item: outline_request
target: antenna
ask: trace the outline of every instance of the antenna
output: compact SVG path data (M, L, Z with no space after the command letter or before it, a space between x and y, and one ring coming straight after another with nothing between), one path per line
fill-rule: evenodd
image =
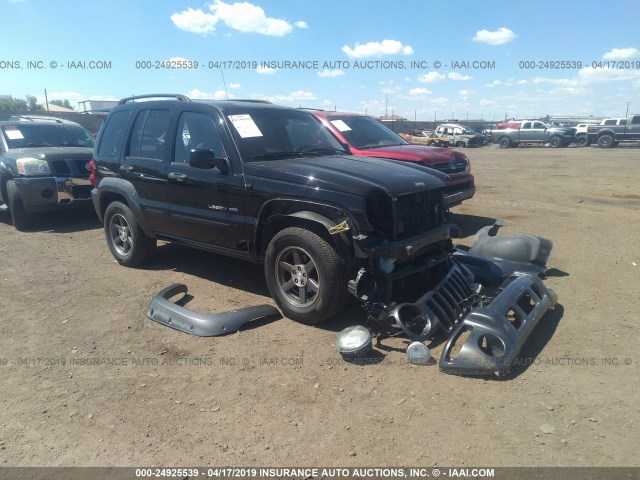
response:
M223 71L222 69L220 70L223 82L225 93L226 98L227 102L229 99L226 84Z

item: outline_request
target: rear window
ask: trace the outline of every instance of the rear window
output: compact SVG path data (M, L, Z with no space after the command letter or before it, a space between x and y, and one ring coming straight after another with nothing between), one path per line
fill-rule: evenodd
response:
M98 155L108 157L120 155L122 140L130 114L128 110L115 112L109 116L103 129L100 135L100 141L98 151Z
M3 135L7 143L9 149L61 146L74 147L94 147L94 142L93 138L89 132L78 125L60 124L36 124L22 123L17 125L5 125L1 127Z

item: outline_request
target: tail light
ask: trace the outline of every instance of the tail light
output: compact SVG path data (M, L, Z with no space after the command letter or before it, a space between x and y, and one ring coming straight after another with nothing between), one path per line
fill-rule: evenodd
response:
M92 158L89 162L89 168L90 174L89 178L91 183L94 187L97 187L96 171L95 167L95 163L93 159Z

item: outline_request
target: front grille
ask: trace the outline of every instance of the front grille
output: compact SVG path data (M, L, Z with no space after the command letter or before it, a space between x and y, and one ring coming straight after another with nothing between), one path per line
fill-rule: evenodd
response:
M396 232L398 239L424 232L439 225L442 221L442 209L440 199L441 192L437 190L435 191L428 191L402 195L397 197L395 203L396 222L397 227Z
M66 176L68 175L76 177L88 177L90 172L85 168L89 160L87 159L78 160L74 159L65 159L63 160L54 160L50 161L50 167L53 174Z
M441 163L437 164L431 167L443 173L448 174L454 174L466 172L468 164L467 160L463 158L457 158L451 162L445 163Z
M50 162L51 168L53 174L62 175L67 175L71 174L71 171L69 166L65 160L58 160Z
M474 296L466 276L458 266L454 265L444 279L433 289L418 301L426 308L429 313L439 320L447 331L451 331L464 317L468 312L471 306L470 299Z

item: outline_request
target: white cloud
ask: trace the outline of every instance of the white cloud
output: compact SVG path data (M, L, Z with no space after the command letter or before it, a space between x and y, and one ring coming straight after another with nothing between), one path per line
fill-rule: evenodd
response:
M418 76L418 80L423 83L434 83L444 81L446 77L444 75L437 72L429 72L429 73Z
M265 67L261 65L257 67L255 71L260 74L266 74L270 75L275 73L277 70L278 69L267 67Z
M283 20L267 17L262 8L247 2L240 2L229 4L216 0L210 8L214 15L228 26L233 29L243 32L249 32L258 33L271 36L284 36L292 31L292 26Z
M467 89L463 89L458 92L458 94L463 100L467 100L469 97L475 93L473 90Z
M494 88L502 85L502 81L498 80L494 80L492 83L486 84L485 83L485 87L490 88Z
M484 107L488 107L497 105L497 102L493 101L494 100L484 99L484 98L480 100L479 105Z
M415 52L411 46L405 46L399 41L386 39L381 42L369 42L365 44L356 44L354 48L352 48L346 45L342 47L342 51L350 57L353 58L362 58L383 55L410 55Z
M179 29L199 34L209 34L215 32L216 24L220 21L232 29L243 32L257 33L270 36L283 36L289 34L294 27L284 20L268 17L262 8L247 2L238 2L231 4L226 3L220 0L216 0L213 4L209 6L210 13L205 12L201 9L188 8L184 11L171 15L171 20ZM308 28L307 24L301 20L294 24L299 28Z
M615 48L608 52L604 54L602 58L605 60L624 60L633 58L640 57L640 51L636 48L629 47L631 48L627 48L617 49Z
M292 105L297 106L303 104L305 100L315 100L318 98L314 93L302 90L291 92L291 93L287 95L277 95L273 96L261 95L254 95L251 97L255 98L266 99L276 104L288 105Z
M432 93L431 91L425 88L421 87L416 87L418 88L413 88L409 90L409 94L413 96L419 96L428 95Z
M9 0L9 3L23 3L27 0Z
M317 72L317 75L320 77L327 78L336 77L344 75L344 71L340 69L334 70L330 70L325 68L323 71Z
M204 100L204 99L209 100L224 100L234 98L234 96L230 94L229 95L223 90L218 90L212 93L201 91L198 89L193 89L186 94L189 98L193 99Z
M177 28L186 31L199 34L206 34L213 33L218 19L215 15L203 12L201 9L196 9L188 8L187 10L179 13L174 13L170 18Z
M491 31L484 29L476 32L476 34L473 39L474 41L491 45L501 45L513 41L517 36L514 32L507 28L502 27L497 30Z
M188 61L186 58L182 57L172 57L168 59L167 62L181 62Z
M290 96L295 99L313 99L317 98L315 94L314 93L301 90L291 92Z
M640 70L610 69L601 69L588 67L581 69L578 73L577 82L582 85L587 85L601 83L606 83L616 81L631 81L640 79Z
M450 72L452 73L448 73L447 77L452 80L457 81L464 81L471 80L474 78L468 75L463 75L456 72Z

